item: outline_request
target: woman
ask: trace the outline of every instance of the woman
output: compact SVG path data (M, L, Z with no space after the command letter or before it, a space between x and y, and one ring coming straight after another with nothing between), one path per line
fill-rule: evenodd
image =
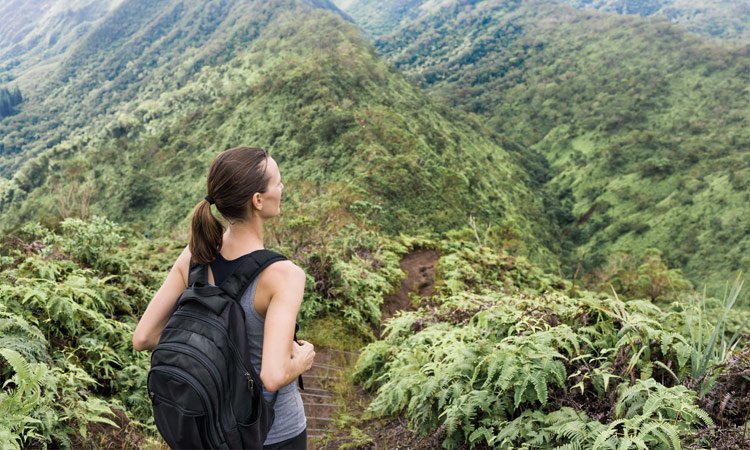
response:
M241 256L263 248L263 225L265 221L280 214L280 203L283 185L277 163L261 148L236 147L223 152L215 158L209 171L207 183L208 196L195 207L192 219L190 243L177 259L166 280L149 304L137 326L133 338L133 346L137 351L154 349L179 296L187 286L190 261L209 265L209 282L218 285L231 274ZM302 340L294 342L295 320L303 297L305 278L304 271L289 260L272 263L256 279L242 296L241 303L245 311L248 338L251 343L252 361L264 385L264 395L269 402L279 391L274 403L275 419L263 449L306 449L306 420L300 395L296 383L297 377L311 367L315 354L313 344ZM228 224L226 231L211 211L211 204L215 205Z

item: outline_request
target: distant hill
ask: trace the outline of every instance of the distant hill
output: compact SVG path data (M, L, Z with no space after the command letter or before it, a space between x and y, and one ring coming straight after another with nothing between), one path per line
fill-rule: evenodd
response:
M391 233L446 230L468 226L473 216L478 233L498 234L519 242L550 263L556 259L548 249L557 247L556 228L546 219L544 200L529 188L534 182L522 167L518 152L505 150L497 135L470 116L435 104L376 56L374 49L332 5L300 2L205 2L189 7L181 2L154 3L133 1L124 3L69 53L51 87L56 97L26 108L26 122L39 117L37 126L17 120L18 137L39 150L26 162L5 167L21 166L1 187L0 215L6 228L34 219L52 223L66 214L102 214L158 232L169 232L185 221L195 203L204 195L206 168L219 150L241 144L265 146L278 159L287 182L289 208L313 201L356 215ZM58 143L45 139L62 128Z
M509 140L538 150L547 158L555 176L548 185L573 212L558 217L574 247L566 257L569 269L598 267L619 250L638 254L649 247L661 248L670 264L682 267L696 283L727 279L731 271L750 267L750 223L744 219L750 192L750 67L750 47L701 38L667 23L573 9L551 1L422 2L415 20L405 19L398 28L374 41L380 52L436 98L468 112L480 114L487 124ZM349 6L350 15L358 19L357 10L374 4L366 1ZM391 13L380 10L378 18Z
M31 90L38 81L55 69L61 55L102 20L113 9L123 1L121 0L6 0L0 4L0 78L0 84L13 80L21 84L24 90Z
M27 102L18 114L0 122L0 173L9 176L28 158L58 143L83 126L95 123L103 127L124 103L158 98L160 94L183 85L198 73L203 66L226 62L240 50L244 44L252 41L272 15L273 7L250 1L225 1L215 0L198 2L130 0L121 4L89 29L83 29L81 36L71 36L67 43L64 58L54 63L54 70L27 76L26 84L34 84L33 90L21 88ZM41 34L40 30L31 29L27 35ZM44 22L40 19L34 23L43 28ZM63 17L62 23L72 23ZM43 65L45 60L34 67Z
M743 0L563 0L578 9L593 8L600 11L663 18L673 23L680 24L690 31L722 39L738 40L750 44L750 2Z
M578 9L589 9L609 13L652 17L678 24L693 32L718 38L750 43L750 3L745 0L550 0L550 3L567 4ZM466 3L454 0L411 0L405 1L387 0L383 1L367 0L336 0L338 6L349 13L369 35L376 38L388 34L407 22L428 16L439 9L453 7ZM496 7L515 8L522 3L516 0L494 1Z

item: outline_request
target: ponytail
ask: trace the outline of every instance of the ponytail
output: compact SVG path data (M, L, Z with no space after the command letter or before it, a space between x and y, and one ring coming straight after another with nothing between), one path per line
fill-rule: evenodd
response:
M189 249L192 255L192 260L199 264L207 264L214 260L218 255L222 245L223 227L220 221L211 213L211 205L208 200L202 200L195 208L192 216Z
M195 207L192 218L189 247L194 263L207 264L216 259L222 247L223 225L212 213L210 204L215 204L218 211L224 219L230 222L247 220L248 214L248 206L254 194L265 192L268 185L269 177L266 173L267 164L269 155L265 149L252 147L234 147L217 155L211 165L208 175L206 189L209 194Z

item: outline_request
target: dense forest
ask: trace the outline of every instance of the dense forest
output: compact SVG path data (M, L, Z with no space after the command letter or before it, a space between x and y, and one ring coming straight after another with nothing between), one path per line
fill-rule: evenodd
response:
M729 0L560 0L555 3L569 5L580 10L589 9L606 13L647 17L661 22L668 21L679 25L692 32L721 39L734 40L747 43L750 36L748 25L750 6L746 2ZM335 0L337 5L353 17L363 30L373 37L383 36L412 21L425 17L445 7L449 8L463 3L459 1L411 0L406 1L390 0ZM495 5L519 6L521 1L495 1Z
M749 197L745 180L750 179L750 93L741 87L750 83L750 54L747 46L700 38L672 25L627 17L580 12L553 2L480 2L455 2L432 13L425 2L419 17L375 41L379 51L435 97L463 110L481 115L485 123L507 140L540 153L553 170L547 188L568 207L557 217L570 246L563 261L571 274L581 265L585 270L603 265L611 254L623 251L642 253L651 248L660 248L669 264L683 268L696 285L720 286L735 271L748 266L749 224L741 212Z
M750 314L742 271L748 268L750 176L750 55L744 39L748 11L720 0L689 4L681 1L434 1L300 0L120 1L114 0L37 1L0 4L0 88L9 105L0 125L0 448L160 448L146 387L150 356L130 346L135 325L187 241L189 212L205 194L205 176L212 158L223 149L242 144L266 147L279 164L285 186L281 216L268 224L265 246L283 253L305 270L307 281L299 320L301 336L319 348L358 356L333 382L335 414L310 448L734 449L750 447L750 353L747 348ZM426 253L433 258L415 283L407 260Z
M181 222L197 200L182 193L196 191L204 181L206 167L215 153L233 142L251 141L268 148L285 170L296 203L309 203L311 195L344 196L362 204L363 213L393 233L407 229L439 231L467 224L470 216L479 223L520 242L545 262L555 263L548 250L556 245L555 227L543 212L544 202L530 187L533 182L519 166L517 155L504 150L495 134L465 115L431 103L375 55L353 25L328 12L310 13L307 20L292 19L268 5L254 9L251 18L273 22L246 44L241 55L228 62L199 70L181 87L160 95L158 99L122 104L106 125L85 128L30 160L14 174L0 200L0 211L6 228L33 219L50 224L69 213L104 214L113 219L133 222L150 232ZM72 81L65 88L73 98L76 82ZM95 73L84 73L79 78L95 80ZM80 50L71 54L71 58L82 58Z
M570 5L579 8L592 8L600 11L649 17L662 18L683 26L689 31L722 39L736 40L749 43L750 31L747 18L750 13L750 4L742 1L722 0L564 0Z

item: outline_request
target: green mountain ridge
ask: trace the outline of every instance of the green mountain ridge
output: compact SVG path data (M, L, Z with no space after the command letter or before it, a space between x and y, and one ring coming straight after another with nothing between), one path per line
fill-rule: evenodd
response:
M161 93L179 88L194 77L203 66L225 63L237 54L247 42L251 42L275 14L275 6L251 1L226 2L218 0L188 3L176 0L157 2L133 0L121 4L72 44L50 74L34 79L35 89L21 89L28 101L19 113L0 122L0 174L9 177L30 157L58 143L82 127L96 123L103 128L126 104L157 98ZM336 7L326 1L314 1L310 7L338 11Z
M128 11L110 14L106 27L96 31L71 53L64 90L71 99L87 91L88 101L100 102L92 111L81 114L80 121L97 111L112 111L115 117L106 116L31 159L5 183L0 211L8 228L32 219L53 222L65 214L99 213L153 230L168 229L185 221L194 204L201 198L206 170L214 153L243 142L268 147L278 160L291 185L308 191L292 194L291 203L313 201L313 186L339 186L331 194L350 198L367 211L374 223L392 233L408 230L442 231L467 226L472 216L481 228L523 244L542 260L554 265L555 257L546 249L556 247L555 228L545 217L543 200L529 190L530 181L514 155L504 150L493 133L469 117L425 101L422 93L383 63L353 25L334 12L294 2L255 6L241 2L249 18L233 15L231 23L265 22L245 41L236 42L236 57L226 56L221 64L202 64L192 78L180 72L191 73L192 62L212 49L201 47L192 60L178 47L182 65L170 71L185 82L171 91L158 82L129 84L145 62L145 52L133 50L113 57L119 63L101 73L88 71L120 44L117 39L98 39L96 33L105 33L118 17L129 17ZM125 95L104 97L119 85L138 97L123 103L117 101ZM159 31L161 37L179 34L179 26ZM166 68L160 66L151 70L153 78ZM164 10L148 17L165 17ZM179 57L168 53L166 60Z
M573 213L559 218L573 247L564 258L571 273L579 266L592 270L617 252L641 253L650 247L660 248L669 264L683 268L696 284L723 285L733 271L749 267L750 226L742 214L748 199L750 134L750 93L746 88L750 71L750 51L747 46L700 38L674 25L588 11L578 11L554 2L479 2L454 2L401 24L396 30L376 40L378 51L438 100L484 117L485 123L508 139L532 147L548 159L554 175L548 186Z

